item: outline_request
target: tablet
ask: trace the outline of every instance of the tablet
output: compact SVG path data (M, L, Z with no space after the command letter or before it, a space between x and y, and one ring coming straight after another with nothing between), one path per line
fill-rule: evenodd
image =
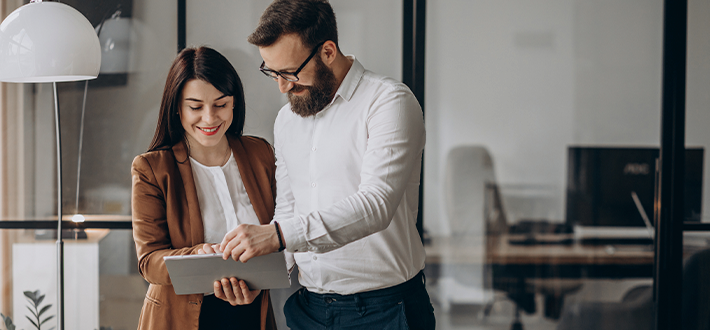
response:
M214 293L213 285L214 281L227 277L235 277L246 282L250 289L267 289L290 288L290 281L283 252L279 253L274 253L253 258L244 263L232 259L222 260L222 253L175 256L166 256L164 259L175 293L179 295L203 293Z

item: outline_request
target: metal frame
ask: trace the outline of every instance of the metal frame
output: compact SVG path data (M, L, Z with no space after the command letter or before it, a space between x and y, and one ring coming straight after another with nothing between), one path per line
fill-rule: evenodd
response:
M177 0L177 52L179 52L186 48L186 0Z
M402 76L402 82L408 86L418 100L424 115L425 75L425 46L426 24L426 0L403 0L403 37L402 60L403 65ZM422 240L424 239L423 234L423 200L424 178L424 155L422 155L422 160L420 178L418 210L416 227Z
M683 241L684 217L685 112L686 57L687 47L687 0L664 0L663 63L661 129L661 144L658 171L657 203L656 224L654 290L655 323L658 330L675 329L682 323L682 257Z
M65 220L61 222L62 229L132 229L132 225L131 221L96 221L74 222ZM54 220L33 220L31 221L17 220L11 221L0 221L0 229L58 229L58 221Z

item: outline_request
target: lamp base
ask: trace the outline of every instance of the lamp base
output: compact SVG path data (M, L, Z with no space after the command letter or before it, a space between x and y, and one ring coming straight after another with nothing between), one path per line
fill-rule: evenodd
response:
M62 232L62 240L74 240L87 239L87 235L84 229L63 229ZM57 239L57 229L36 229L35 232L35 240L53 240Z

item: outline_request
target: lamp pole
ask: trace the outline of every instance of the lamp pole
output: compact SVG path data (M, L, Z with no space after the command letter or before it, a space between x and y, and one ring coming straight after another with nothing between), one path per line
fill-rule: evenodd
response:
M62 163L60 117L56 82L53 82L53 86L55 117L56 144L57 152L57 209L58 219L57 240L56 244L57 250L57 286L58 290L57 301L57 330L64 330L64 264L62 230Z

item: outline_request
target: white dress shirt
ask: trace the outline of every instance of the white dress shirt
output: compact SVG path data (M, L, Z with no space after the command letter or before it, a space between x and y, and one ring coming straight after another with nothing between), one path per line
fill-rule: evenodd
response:
M191 165L204 227L204 243L220 243L227 233L242 223L253 224L260 224L248 196L239 172L238 166L232 154L224 166L205 166L190 157Z
M311 292L349 294L390 287L411 279L424 267L425 253L416 228L422 153L425 142L423 114L416 99L408 87L399 81L367 71L353 56L347 56L353 63L331 103L316 115L304 118L292 113L289 103L280 110L274 125L276 164L277 196L274 220L281 225L287 251L292 252L299 269L299 282Z

